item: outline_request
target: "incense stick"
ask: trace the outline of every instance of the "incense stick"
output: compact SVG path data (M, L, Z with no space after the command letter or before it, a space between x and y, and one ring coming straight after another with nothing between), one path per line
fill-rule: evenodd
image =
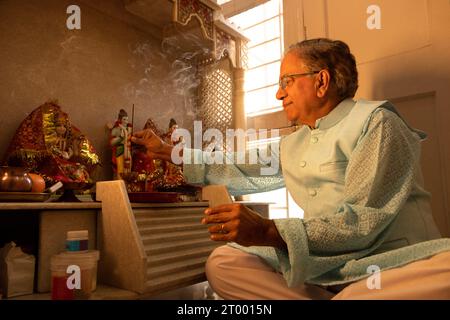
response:
M135 107L133 103L132 108L132 113L131 126L132 124L131 129L131 133L135 132L134 131L134 114L135 108L133 107Z

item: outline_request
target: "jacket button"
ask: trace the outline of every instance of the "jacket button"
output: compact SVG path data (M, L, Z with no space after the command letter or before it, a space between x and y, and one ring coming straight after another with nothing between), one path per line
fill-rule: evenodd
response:
M318 142L318 138L317 137L313 137L311 140L312 143L317 143Z
M317 195L317 191L313 189L309 190L309 194L312 198L313 197Z
M300 167L305 167L306 166L306 162L304 161L302 161L299 163Z

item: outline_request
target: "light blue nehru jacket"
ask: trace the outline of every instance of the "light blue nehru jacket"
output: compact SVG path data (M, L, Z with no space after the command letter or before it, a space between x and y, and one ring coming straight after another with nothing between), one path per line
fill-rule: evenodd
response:
M301 205L305 212L305 220L326 215L345 212L348 207L355 204L357 195L366 184L370 184L369 192L358 200L367 204L369 193L386 193L384 202L399 201L395 209L396 221L392 222L391 230L381 246L376 251L378 252L432 239L438 238L439 234L433 220L429 203L429 193L423 189L419 159L420 155L420 140L427 136L422 132L409 128L396 114L394 107L388 102L379 102L359 101L356 106L353 100L349 99L344 101L327 116L316 121L315 130L305 126L300 130L284 139L281 145L281 159L286 185L294 200ZM378 141L360 143L360 150L354 150L364 137L371 139L367 134L369 129ZM376 127L375 123L393 121L396 127L383 125L387 128ZM407 162L401 170L396 169L400 162L396 158L396 154ZM389 149L389 154L381 158L378 148ZM400 180L403 189L399 190L397 185L392 183L392 179ZM361 185L347 180L361 179ZM405 138L397 142L397 135L405 135ZM299 157L292 156L293 150L298 150ZM378 109L379 114L374 114L375 110L381 106L386 110ZM395 143L403 143L398 148L392 147ZM361 161L356 161L359 156L365 158ZM346 170L353 159L353 166ZM387 205L376 205L381 209ZM354 211L360 209L353 207ZM409 189L404 189L407 184ZM392 159L392 163L387 162ZM407 193L402 191L412 191Z
M236 244L230 244L265 259L275 270L281 271L290 287L302 283L329 285L351 282L368 276L367 267L374 264L384 271L450 249L450 239L441 239L433 221L429 204L429 195L423 188L420 166L420 141L426 136L422 132L409 128L397 113L393 105L386 101L355 101L348 99L342 102L326 116L316 121L315 130L304 125L294 133L282 139L280 153L282 171L270 177L259 177L253 165L185 165L185 174L190 182L224 184L237 195L240 190L265 191L282 186L282 178L295 201L304 209L305 219L275 219L275 223L288 248L287 252L270 247L243 247ZM202 158L201 152L189 150L186 154Z

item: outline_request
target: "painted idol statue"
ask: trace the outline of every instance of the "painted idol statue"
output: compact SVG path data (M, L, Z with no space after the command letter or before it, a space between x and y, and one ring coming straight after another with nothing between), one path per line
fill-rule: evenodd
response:
M129 174L131 171L132 160L131 153L131 147L129 139L132 133L132 125L129 121L127 112L122 108L119 112L118 117L114 125L111 130L110 134L110 144L112 148L112 159L114 175L115 179L123 179L125 174Z
M91 143L83 133L71 123L68 114L62 111L61 107L54 102L47 102L36 109L23 120L16 132L5 155L4 163L8 165L24 167L43 176L48 186L61 180L66 189L83 189L93 184L92 173L99 164L99 159L94 148Z

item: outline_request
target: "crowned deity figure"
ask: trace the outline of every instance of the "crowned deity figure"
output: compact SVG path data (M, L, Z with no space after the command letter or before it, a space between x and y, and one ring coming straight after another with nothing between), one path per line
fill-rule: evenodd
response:
M23 120L16 132L6 152L4 163L8 165L24 167L30 171L42 175L48 186L58 181L63 183L65 192L71 190L83 190L91 187L95 182L92 176L95 169L100 163L94 147L83 133L71 123L68 116L56 102L47 102L34 110Z
M68 125L67 118L62 114L58 112L55 116L55 128L56 138L52 150L56 155L61 157L66 160L68 160L72 157L74 153L71 141L70 133L67 128Z
M177 187L186 183L182 170L182 167L174 164L170 162L166 161L164 168L165 169L164 174L164 179L166 186L171 187ZM178 125L175 119L171 118L169 122L169 126L168 130L162 137L165 142L172 145L176 145L183 142L183 136L178 136L176 130L178 129Z
M110 144L112 148L112 158L113 168L114 174L116 179L122 179L124 174L130 173L132 164L131 145L129 138L131 137L132 131L132 125L129 121L127 112L122 108L119 112L118 117L112 129L111 128Z

